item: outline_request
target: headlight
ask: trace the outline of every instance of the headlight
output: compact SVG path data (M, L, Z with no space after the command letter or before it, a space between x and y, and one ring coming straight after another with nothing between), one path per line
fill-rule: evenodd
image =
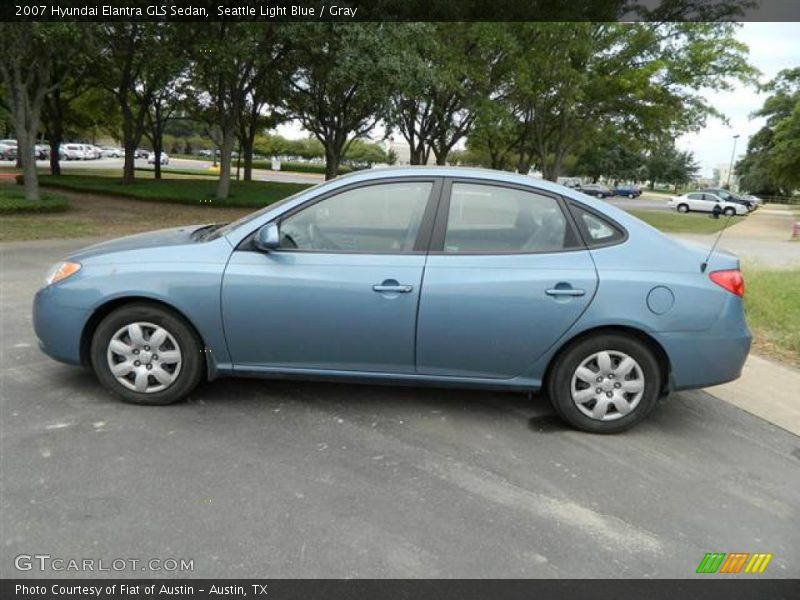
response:
M49 270L45 279L45 285L50 285L65 279L78 272L82 268L80 263L65 261L67 262L61 262L56 264Z

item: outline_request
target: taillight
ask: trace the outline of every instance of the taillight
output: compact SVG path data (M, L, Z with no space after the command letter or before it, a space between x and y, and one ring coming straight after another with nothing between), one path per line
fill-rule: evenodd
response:
M711 272L709 275L710 279L715 283L730 292L740 297L743 297L745 289L744 288L744 280L741 272L737 269L730 270L723 270Z

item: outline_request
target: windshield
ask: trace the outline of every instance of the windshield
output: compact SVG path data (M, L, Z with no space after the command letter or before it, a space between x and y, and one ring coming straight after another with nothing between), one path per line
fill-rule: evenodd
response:
M228 234L240 227L256 219L265 213L273 209L293 200L303 194L304 194L322 184L320 184L304 189L294 194L264 207L237 220L227 224L215 230L203 238L209 240L215 239Z

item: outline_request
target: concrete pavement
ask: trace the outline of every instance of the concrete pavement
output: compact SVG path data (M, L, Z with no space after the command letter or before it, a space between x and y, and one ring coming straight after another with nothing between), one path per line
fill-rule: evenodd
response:
M705 552L739 550L775 553L765 577L800 577L800 437L701 391L674 394L638 428L619 436L595 436L573 431L557 420L545 398L492 392L238 380L222 380L199 387L186 404L154 408L125 405L108 396L88 372L51 361L39 352L30 322L30 300L49 264L87 241L0 244L0 338L0 577L80 576L75 573L15 572L12 559L20 553L46 553L63 558L193 558L194 572L157 574L188 577L692 577ZM100 575L154 576L138 571Z
M791 241L792 224L799 219L787 205L767 204L743 219L739 219L722 233L718 247L732 252L752 266L761 266L769 268L800 268L800 241ZM711 247L718 234L671 234L675 237L705 244Z

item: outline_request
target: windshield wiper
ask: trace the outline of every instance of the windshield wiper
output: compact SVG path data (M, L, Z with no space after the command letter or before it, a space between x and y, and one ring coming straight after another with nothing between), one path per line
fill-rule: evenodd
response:
M224 227L228 223L215 223L202 227L194 232L192 235L194 239L198 241L202 241L207 239L215 232Z

